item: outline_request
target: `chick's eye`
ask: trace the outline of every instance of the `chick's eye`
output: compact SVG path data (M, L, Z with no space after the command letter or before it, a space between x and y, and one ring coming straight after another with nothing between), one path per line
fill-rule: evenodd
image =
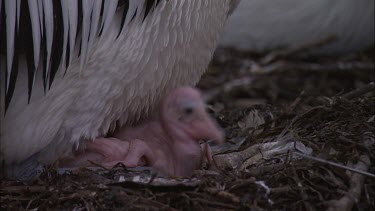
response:
M184 113L187 115L194 113L192 112L194 111L192 107L188 107L184 108Z

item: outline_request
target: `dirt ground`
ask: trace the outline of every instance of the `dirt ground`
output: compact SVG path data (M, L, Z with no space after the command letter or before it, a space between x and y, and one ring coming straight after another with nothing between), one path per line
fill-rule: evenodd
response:
M375 210L375 62L375 52L373 48L365 52L334 57L322 56L318 57L304 56L306 49L274 51L263 54L240 53L229 49L218 49L207 73L198 85L203 91L211 113L225 130L227 143L220 146L213 146L214 163L206 165L191 178L162 178L148 169L127 169L120 166L111 170L100 169L80 169L60 174L52 168L43 173L37 180L29 184L12 181L1 181L0 197L2 209L48 210L52 209L83 210L272 210Z

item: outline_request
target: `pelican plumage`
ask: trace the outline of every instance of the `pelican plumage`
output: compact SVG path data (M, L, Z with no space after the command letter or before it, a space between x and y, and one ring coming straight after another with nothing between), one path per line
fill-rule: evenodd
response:
M117 126L134 124L148 117L164 95L178 86L193 85L199 80L212 56L227 17L240 0L120 0L63 0L59 1L45 0L0 0L1 50L1 82L2 104L1 144L2 162L6 175L21 177L38 164L49 164L69 152L83 140L90 140L106 134Z
M311 1L289 0L278 1L276 0L252 0L250 1L242 1L234 13L229 19L220 42L222 46L248 51L262 52L279 48L300 46L318 42L327 38L335 36L336 40L310 53L317 54L337 54L363 50L374 45L375 35L375 4L373 0L315 0Z

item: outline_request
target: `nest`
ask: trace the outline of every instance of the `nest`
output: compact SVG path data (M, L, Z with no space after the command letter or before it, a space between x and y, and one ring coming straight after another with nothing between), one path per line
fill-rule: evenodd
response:
M209 110L226 132L226 144L219 146L213 146L214 162L198 171L190 178L163 178L147 168L128 169L123 166L118 166L112 169L78 169L60 174L55 168L47 169L36 181L29 184L6 180L1 180L1 209L26 209L111 210L115 209L138 210L205 210L209 209L238 210L324 210L375 210L375 204L375 148L375 99L374 84L375 78L374 49L365 52L337 57L307 57L302 54L306 49L287 50L258 55L238 52L228 49L217 50L214 60L199 85L210 105Z

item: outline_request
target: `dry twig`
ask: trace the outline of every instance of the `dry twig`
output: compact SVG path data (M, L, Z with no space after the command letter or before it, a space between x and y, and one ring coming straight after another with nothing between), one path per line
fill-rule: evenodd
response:
M353 205L359 201L361 194L365 177L362 175L358 174L354 174L351 176L350 183L350 187L346 194L340 199L338 200L334 200L329 202L330 206L329 205L328 211L348 211L352 210ZM357 167L355 168L362 172L368 171L367 170L371 164L370 159L367 155L362 155L359 161L356 166Z
M331 35L319 40L309 43L307 43L303 45L290 47L285 49L273 51L265 56L260 63L264 65L268 64L278 59L283 58L290 56L316 48L323 46L337 40L337 36L333 35Z
M292 152L295 154L304 158L312 160L318 162L326 164L340 168L344 169L360 174L370 177L375 178L375 175L367 172L360 169L348 167L337 163L331 162L333 161L329 161L319 158L318 158L308 155L297 152Z
M347 99L351 99L362 96L363 95L367 93L372 91L373 93L375 90L375 83L373 82L370 83L362 87L347 93L342 96L342 97Z
M318 63L296 62L279 61L265 66L260 66L255 64L250 67L250 73L255 74L268 74L276 72L281 72L291 70L307 71L316 72L324 72L335 71L333 72L342 71L366 71L375 69L375 62L344 62L324 63L326 64Z

